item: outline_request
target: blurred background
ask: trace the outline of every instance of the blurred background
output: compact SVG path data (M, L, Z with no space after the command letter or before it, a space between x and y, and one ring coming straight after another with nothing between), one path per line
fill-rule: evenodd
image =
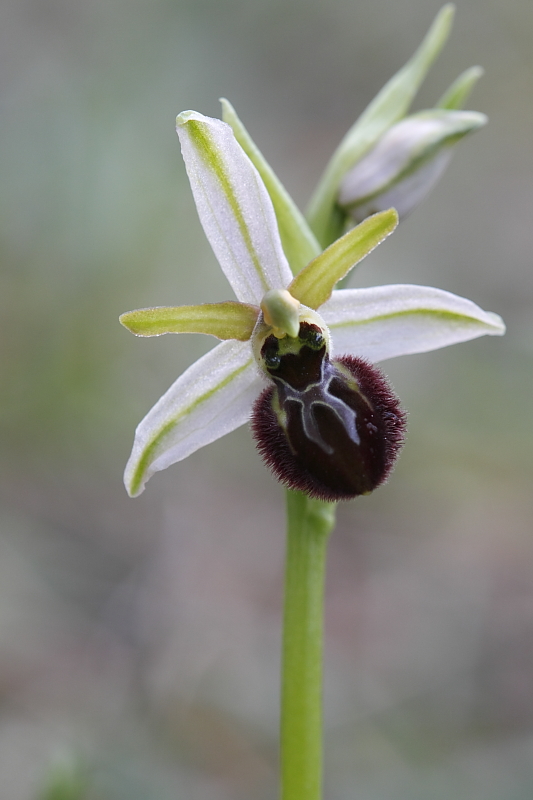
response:
M82 797L88 800L271 800L277 793L277 741L283 553L283 493L260 462L245 427L154 478L140 499L128 499L121 481L135 426L177 375L213 344L201 335L138 340L118 325L118 314L131 308L233 299L199 225L174 130L175 115L188 107L218 117L220 95L228 96L255 140L302 208L337 142L367 103L416 48L442 3L434 0L3 0L0 15L1 167L0 212L0 783L5 800ZM326 795L329 800L502 800L533 796L533 295L532 4L527 0L465 0L459 3L453 35L421 91L414 108L430 107L461 70L478 63L487 69L468 106L489 114L490 125L460 145L450 168L429 198L359 269L351 285L409 282L434 285L468 297L505 318L509 334L383 364L410 414L408 440L391 482L370 497L342 506L330 549L326 621Z

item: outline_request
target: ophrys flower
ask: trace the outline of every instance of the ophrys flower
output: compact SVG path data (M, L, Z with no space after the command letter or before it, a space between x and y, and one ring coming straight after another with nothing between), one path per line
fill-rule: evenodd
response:
M189 110L179 115L177 129L197 209L206 234L238 301L171 308L142 309L121 316L122 324L141 337L173 332L204 332L224 340L183 373L137 427L133 450L125 472L125 484L132 497L141 493L148 478L250 420L253 406L265 389L276 385L272 371L277 355L303 357L322 352L319 365L330 364L333 349L342 357L334 375L323 371L314 383L336 400L317 398L327 415L329 408L356 445L361 433L359 424L373 425L371 414L397 415L378 435L401 438L403 423L397 402L379 376L370 381L366 360L373 362L400 355L427 351L486 334L498 335L505 331L500 317L484 311L468 300L431 287L396 285L362 289L332 290L336 283L394 229L398 219L394 209L372 216L320 253L311 231L306 232L307 241L316 255L294 278L282 246L273 204L261 177L226 123ZM309 440L326 454L335 444L324 439L325 423L304 399L300 420ZM270 406L286 440L286 454L299 462L299 476L283 475L283 467L275 471L288 484L301 486L302 454L284 426L286 408L271 398ZM331 496L316 486L322 479L312 475L308 491L323 497ZM385 459L379 479L371 481L376 486L385 476L390 466ZM345 392L360 392L354 409ZM343 492L342 496L355 496L360 490ZM367 412L357 405L360 401L371 410ZM279 343L274 354L272 339Z

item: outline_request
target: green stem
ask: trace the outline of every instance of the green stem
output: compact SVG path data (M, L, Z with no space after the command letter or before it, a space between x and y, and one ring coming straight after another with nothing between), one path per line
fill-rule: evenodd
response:
M287 518L288 522L286 564L283 646L281 728L281 800L320 800L322 796L322 675L324 578L328 537L334 526L336 504L313 500L299 492L287 491Z

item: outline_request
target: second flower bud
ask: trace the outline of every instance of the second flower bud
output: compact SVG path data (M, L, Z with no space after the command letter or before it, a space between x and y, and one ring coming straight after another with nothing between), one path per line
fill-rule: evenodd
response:
M357 224L373 213L392 207L397 209L400 219L407 216L423 199L440 177L451 160L455 144L465 136L485 124L487 120L485 115L477 112L434 109L409 116L392 126L377 143L346 175L341 183L338 195L338 204Z

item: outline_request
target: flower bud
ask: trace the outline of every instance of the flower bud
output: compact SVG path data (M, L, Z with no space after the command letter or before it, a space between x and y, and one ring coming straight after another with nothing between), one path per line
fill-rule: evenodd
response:
M338 196L338 203L357 224L374 213L393 207L398 211L400 219L405 217L417 206L438 180L453 156L453 145L466 135L474 131L486 123L486 116L477 112L453 111L442 109L434 109L409 116L392 126L346 175L341 183Z

